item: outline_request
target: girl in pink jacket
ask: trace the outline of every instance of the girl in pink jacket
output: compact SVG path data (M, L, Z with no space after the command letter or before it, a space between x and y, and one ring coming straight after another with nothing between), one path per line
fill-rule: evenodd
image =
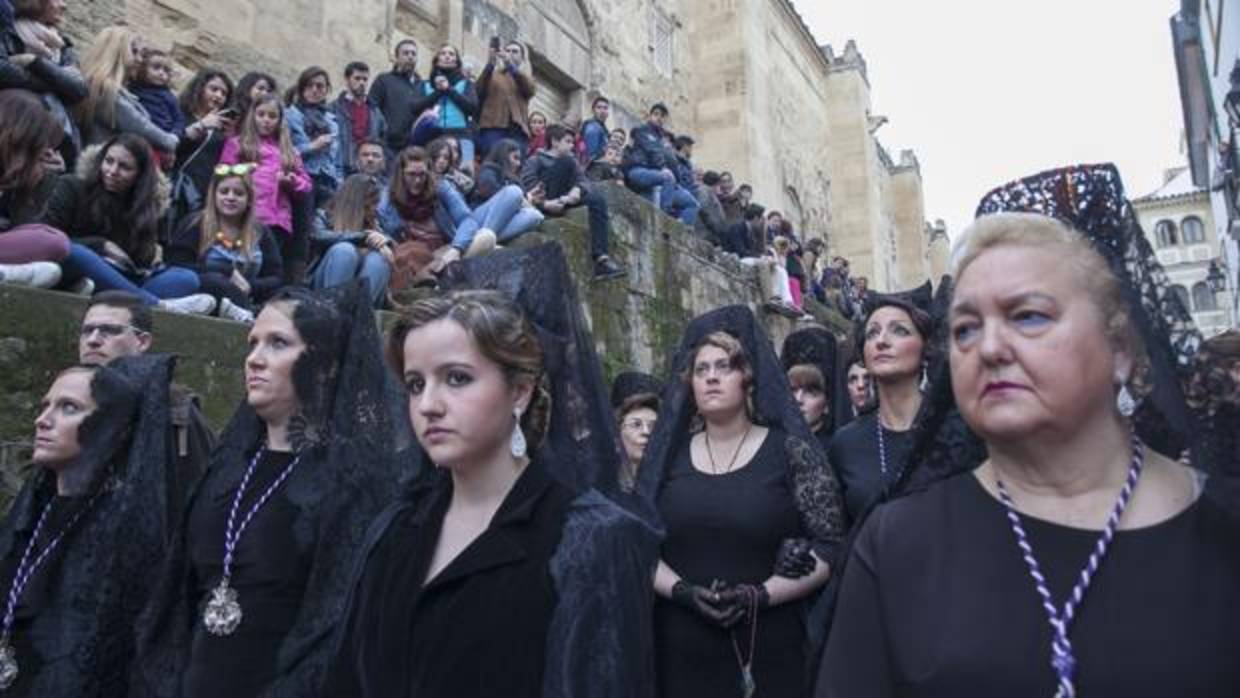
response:
M292 211L293 198L308 195L312 188L312 181L304 168L300 157L293 147L284 116L284 107L275 96L265 96L255 100L244 120L239 135L228 137L220 157L220 164L255 163L253 178L256 193L256 218L274 230L286 267L300 260L304 262L304 244L298 244L294 231Z

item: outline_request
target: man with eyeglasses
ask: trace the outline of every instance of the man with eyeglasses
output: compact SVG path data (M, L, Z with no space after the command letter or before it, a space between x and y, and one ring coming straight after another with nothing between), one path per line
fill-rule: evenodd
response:
M139 297L124 291L104 291L92 298L81 323L79 337L79 363L86 365L105 365L118 358L145 353L151 347L153 322L151 310ZM175 524L179 519L190 486L204 469L214 442L214 437L201 411L197 396L185 387L174 383L170 387L170 410L168 447L173 468L167 475L170 523Z

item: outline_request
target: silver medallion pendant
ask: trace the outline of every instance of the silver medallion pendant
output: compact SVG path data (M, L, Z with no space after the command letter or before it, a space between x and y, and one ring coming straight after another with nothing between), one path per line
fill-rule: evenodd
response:
M242 619L242 610L237 600L237 592L229 587L226 580L221 580L220 584L212 590L210 599L207 603L203 615L204 626L212 634L218 636L227 636L232 634L239 625Z
M0 691L9 688L15 681L19 673L19 669L14 649L7 640L0 641Z

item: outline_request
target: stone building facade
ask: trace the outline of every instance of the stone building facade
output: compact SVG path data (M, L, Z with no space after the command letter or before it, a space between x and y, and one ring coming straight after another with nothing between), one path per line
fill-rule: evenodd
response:
M426 73L435 48L444 42L460 46L466 62L482 68L490 37L517 38L529 46L530 68L539 87L534 106L555 120L587 117L592 97L603 93L613 101L613 124L630 128L641 121L649 104L659 100L671 107L670 129L696 137L695 162L705 168L732 171L737 181L752 183L757 201L786 215L805 236L825 238L831 252L851 258L854 272L868 276L874 289L911 287L932 275L933 242L925 224L920 169L911 150L892 160L874 134L886 119L871 114L869 77L863 56L851 41L837 57L830 46L818 46L789 0L292 0L268 3L251 0L98 0L70 6L68 31L81 43L106 24L122 21L133 26L155 45L170 49L183 70L182 82L208 62L236 75L260 67L287 84L307 65L321 65L332 73L338 89L344 64L357 58L368 62L376 74L390 64L390 50L399 39L411 36L420 42L420 70Z
M1143 230L1186 309L1191 312L1196 325L1207 338L1236 325L1233 309L1236 305L1231 287L1218 292L1212 290L1209 279L1212 269L1218 278L1225 278L1225 251L1212 210L1210 192L1193 184L1190 168L1184 167L1167 171L1166 181L1160 188L1133 201L1133 206Z

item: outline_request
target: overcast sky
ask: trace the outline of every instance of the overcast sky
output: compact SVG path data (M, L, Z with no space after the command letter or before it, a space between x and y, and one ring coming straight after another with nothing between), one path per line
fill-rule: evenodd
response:
M1118 165L1131 198L1147 193L1160 186L1163 169L1184 163L1180 145L1182 122L1168 19L1178 10L1179 0L870 0L793 0L819 43L830 43L839 54L848 39L855 39L867 62L874 113L891 119L877 134L894 158L901 149L912 148L919 157L926 196L926 218L945 218L953 235L971 220L975 204L990 188L1035 171L1073 163L1111 161Z

